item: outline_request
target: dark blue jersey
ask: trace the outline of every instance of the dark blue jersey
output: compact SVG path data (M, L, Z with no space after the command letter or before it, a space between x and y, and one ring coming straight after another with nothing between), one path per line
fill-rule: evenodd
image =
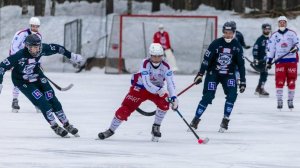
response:
M261 60L265 59L266 55L267 55L266 50L267 42L269 38L270 37L267 37L263 35L261 35L256 41L253 47L253 51L252 52L254 59Z
M42 45L40 54L36 57L34 57L29 53L27 48L22 49L13 55L10 56L0 63L0 84L2 84L3 78L4 73L12 68L13 68L12 73L12 79L14 84L19 83L23 83L34 82L38 80L38 78L40 78L44 76L44 75L40 68L39 67L39 61L42 56L47 56L52 55L58 53L63 55L67 57L67 58L71 58L71 53L62 46L61 46L57 44L45 44L43 43Z
M236 31L235 34L235 38L243 48L246 48L246 43L245 45L244 37L242 33L238 31Z
M229 74L234 74L237 66L240 74L240 78L241 82L245 82L246 81L245 76L245 70L243 54L243 50L241 46L236 39L234 39L229 43L226 42L223 37L215 40L211 43L204 55L204 58L202 64L201 63L200 73L204 74L206 70L207 72L208 73L213 72L225 76Z

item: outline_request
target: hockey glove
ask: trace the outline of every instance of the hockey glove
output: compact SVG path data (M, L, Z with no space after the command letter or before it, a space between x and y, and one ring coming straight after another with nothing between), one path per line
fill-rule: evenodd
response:
M3 86L4 85L0 84L0 95L1 93Z
M248 45L247 45L243 48L248 49L252 47Z
M259 60L258 59L254 59L253 64L256 66L260 65L259 64Z
M240 82L239 89L240 89L240 93L243 93L245 90L246 86L246 82Z
M171 96L173 97L169 98L171 104L172 104L171 108L173 109L171 110L175 110L178 109L178 100L176 96Z
M271 69L272 68L272 64L271 63L267 63L266 67L267 69Z
M199 71L194 79L194 82L196 85L201 83L202 82L203 74L202 75Z
M160 97L164 97L167 96L167 91L162 88L160 88L157 92L157 93Z
M289 52L292 53L296 53L298 51L298 47L296 45L292 47Z
M81 66L83 62L83 59L81 55L79 54L71 53L71 56L70 61L74 64L79 65L77 66Z

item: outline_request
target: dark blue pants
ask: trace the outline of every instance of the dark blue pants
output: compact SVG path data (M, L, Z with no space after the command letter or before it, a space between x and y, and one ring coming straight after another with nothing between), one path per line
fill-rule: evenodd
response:
M201 100L196 111L195 117L200 118L203 113L205 110L208 104L212 104L212 100L214 99L218 84L221 83L225 94L226 96L226 100L224 110L224 116L229 117L233 108L234 102L236 101L237 95L237 86L235 74L227 75L221 75L217 73L212 72L208 72L206 75L204 83L203 95Z

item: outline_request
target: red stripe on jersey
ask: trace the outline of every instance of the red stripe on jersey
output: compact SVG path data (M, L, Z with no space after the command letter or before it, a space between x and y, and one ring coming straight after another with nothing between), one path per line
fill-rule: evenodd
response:
M20 31L19 31L17 35L18 35L24 32L26 32L30 29L25 29Z
M169 64L164 61L162 61L162 64L168 68L169 71L170 67L171 66L167 65Z
M143 64L143 68L146 68L147 64L150 62L148 58L147 60L145 60Z

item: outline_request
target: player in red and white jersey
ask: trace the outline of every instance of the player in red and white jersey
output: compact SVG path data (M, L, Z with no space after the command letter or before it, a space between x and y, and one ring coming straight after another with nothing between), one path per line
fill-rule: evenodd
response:
M9 51L9 55L13 55L25 47L25 43L24 42L27 36L31 35L32 34L37 34L40 38L42 41L42 37L40 33L39 34L40 20L36 17L31 17L29 21L30 28L24 29L17 32L15 34L11 43L11 46ZM14 86L13 91L12 111L13 112L18 112L20 108L19 104L17 103L19 102L18 99L20 91L18 88L19 87ZM37 108L36 107L37 112L39 112L41 111Z
M165 115L169 108L169 104L168 99L172 102L172 109L178 109L178 101L176 95L175 86L173 78L173 73L170 69L169 65L163 60L163 56L164 52L162 46L158 43L151 43L149 50L150 58L143 60L141 67L138 73L134 74L131 81L132 85L128 93L125 97L120 108L115 112L115 117L114 117L108 130L99 133L98 136L101 139L105 139L113 135L115 131L122 122L122 121L126 121L131 114L133 112L137 109L142 102L149 100L153 102L157 107L154 123L152 129L153 140L156 141L161 137L160 126ZM167 84L167 92L164 87L164 86L165 80Z
M282 109L283 105L283 87L286 81L287 82L288 92L288 101L287 101L289 110L294 108L293 103L294 96L295 92L295 85L297 77L297 56L298 46L299 40L295 32L287 28L287 18L284 16L280 16L278 19L278 23L279 29L272 34L268 42L267 49L267 55L268 59L267 68L271 70L271 64L273 59L277 60L275 66L275 72L276 92L278 105L277 106L278 109ZM289 54L281 58L280 57L288 53Z

